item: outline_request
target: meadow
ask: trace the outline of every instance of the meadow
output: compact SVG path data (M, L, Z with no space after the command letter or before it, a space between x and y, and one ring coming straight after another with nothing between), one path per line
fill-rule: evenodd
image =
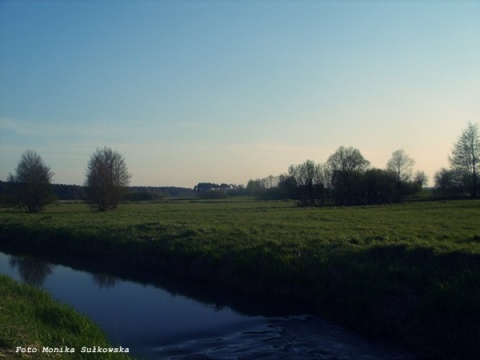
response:
M84 204L59 204L50 206L41 214L28 214L4 210L0 219L0 248L46 255L54 254L76 260L102 262L126 271L133 269L154 275L159 272L191 278L231 291L237 291L268 299L279 299L304 304L305 308L323 315L367 336L385 338L412 349L426 358L471 359L480 351L480 201L423 202L378 206L303 208L289 201L227 201L178 200L159 203L123 204L116 211L101 213L92 211Z

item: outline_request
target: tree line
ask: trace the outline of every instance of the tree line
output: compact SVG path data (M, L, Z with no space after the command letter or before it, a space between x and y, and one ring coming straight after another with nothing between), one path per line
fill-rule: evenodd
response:
M402 149L394 152L385 169L370 168L370 162L366 160L357 148L340 146L328 159L325 164L318 164L311 160L307 160L301 164L289 166L287 173L275 177L271 176L261 180L250 180L247 186L247 191L264 199L294 199L299 201L301 205L308 206L339 205L345 206L363 204L377 204L404 201L405 197L418 191L427 183L427 177L422 171L413 174L414 161Z
M190 188L170 186L128 186L126 191L125 200L130 201L153 201L166 199L168 197L190 197L194 196L193 190ZM54 200L59 201L87 201L87 191L86 187L82 185L60 184L52 183L51 188ZM0 180L0 203L12 203L12 199L8 200L12 192L12 184L8 182Z
M352 147L341 146L323 164L308 160L301 164L289 166L287 173L276 176L271 175L263 179L249 180L246 189L247 193L263 199L296 199L301 204L306 206L376 204L402 202L409 196L421 191L428 181L427 177L423 171L412 172L415 161L402 150L394 151L385 169L371 168L369 161L364 158L359 150ZM453 147L452 153L449 157L450 169L442 169L436 173L434 179L435 183L434 187L436 195L441 198L460 198L466 195L473 199L478 197L480 183L478 179L480 168L480 138L478 125L469 123Z
M427 177L423 171L412 172L415 161L402 150L394 151L385 169L372 168L357 148L341 146L323 164L308 160L301 164L289 166L287 173L262 179L250 180L246 187L229 184L199 183L192 189L169 187L167 192L185 195L190 194L206 198L219 198L231 195L254 195L264 199L294 199L304 206L376 204L404 201L406 197L421 190L427 184ZM158 188L136 187L132 193L127 190L131 177L124 158L116 151L106 147L97 149L91 156L87 168L86 178L83 186L52 185L53 171L34 150L28 150L22 155L14 173L9 174L7 182L0 182L0 194L18 207L29 212L38 212L55 199L55 192L61 196L86 199L96 210L105 211L115 209L121 201L129 197L131 201L146 200L159 200L165 196ZM455 144L449 157L450 168L438 171L434 178L436 191L442 196L448 198L458 198L467 193L472 199L476 199L480 190L480 136L477 124L469 123Z

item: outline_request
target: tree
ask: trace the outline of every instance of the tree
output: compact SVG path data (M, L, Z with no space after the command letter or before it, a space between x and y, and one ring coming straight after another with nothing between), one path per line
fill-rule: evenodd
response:
M324 187L322 181L323 167L319 164L315 164L315 162L311 160L307 160L303 163L298 165L291 165L288 170L288 175L294 179L298 189L301 200L304 205L314 205L316 198L320 197Z
M408 156L403 150L396 150L392 155L391 159L388 161L386 169L394 174L396 178L398 183L405 183L411 180L412 175L412 171L415 161Z
M448 158L453 169L465 174L466 176L468 186L471 198L477 198L478 190L478 178L480 171L480 138L479 129L477 124L468 123L467 128L462 133L452 150L452 155Z
M297 187L297 183L294 177L293 176L289 176L285 174L283 174L279 176L279 182L278 186L279 192L279 197L277 198L292 199L297 199L298 197Z
M442 197L458 198L463 196L466 192L465 183L465 174L460 172L456 170L450 170L443 168L436 173L434 178L435 182L435 188L437 193Z
M396 177L392 172L380 169L374 169L376 168L366 170L362 178L363 184L363 189L365 196L364 202L368 204L377 204L388 203L394 201L396 197Z
M92 155L88 164L85 186L87 187L87 195L90 201L97 206L100 211L105 211L117 208L119 202L124 196L131 177L124 159L119 153L109 148L105 147L103 149L97 148L96 152Z
M428 183L428 176L422 171L417 171L414 176L413 183L421 189L427 185Z
M403 150L397 150L392 153L392 157L387 163L386 171L390 172L395 177L396 183L396 192L395 201L398 202L403 201L406 196L413 193L416 189L420 190L421 186L416 185L412 180L413 167L416 162L408 156Z
M340 146L335 153L331 155L327 161L327 164L332 171L349 172L355 171L359 171L363 172L370 166L370 162L363 157L359 150L352 147L348 147Z
M52 202L54 198L51 186L51 181L53 177L53 173L50 168L45 164L40 156L33 150L27 150L22 156L16 168L14 175L9 174L8 181L12 184L13 196L14 202L29 212L37 212L42 210L44 206Z
M327 161L327 166L328 170L331 175L331 185L334 189L337 196L337 203L351 205L357 192L355 185L359 183L359 179L363 173L367 170L371 163L363 157L359 150L352 147L347 147L341 146L335 153L331 155Z

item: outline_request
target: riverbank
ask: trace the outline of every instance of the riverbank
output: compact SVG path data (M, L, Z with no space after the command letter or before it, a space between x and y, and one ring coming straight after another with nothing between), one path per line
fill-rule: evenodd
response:
M153 276L158 273L176 275L207 282L219 287L273 300L294 301L367 336L386 338L432 359L469 359L479 353L480 323L480 231L478 223L480 208L478 201L460 201L444 203L424 203L373 207L304 209L287 202L177 202L158 204L126 205L111 213L93 213L84 205L54 205L41 214L4 213L0 222L0 248L46 255L61 256L68 260L102 264L126 273L131 269Z
M127 350L110 345L103 331L85 316L80 314L70 307L56 302L45 292L36 288L16 282L6 276L0 275L0 292L1 296L0 313L0 359L56 359L60 358L77 359L91 359L92 351L95 351L95 359L129 359L128 355L118 352Z

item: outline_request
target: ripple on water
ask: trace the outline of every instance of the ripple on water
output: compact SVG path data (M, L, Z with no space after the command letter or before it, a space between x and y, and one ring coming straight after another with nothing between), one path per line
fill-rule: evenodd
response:
M251 360L256 359L279 360L296 359L339 360L415 360L415 356L407 352L381 344L369 342L360 336L349 333L337 326L327 323L315 316L294 316L296 317L266 319L263 323L259 322L248 328L239 329L216 337L203 337L199 333L195 340L188 340L169 346L158 348L155 352L158 358L181 360L220 359Z

